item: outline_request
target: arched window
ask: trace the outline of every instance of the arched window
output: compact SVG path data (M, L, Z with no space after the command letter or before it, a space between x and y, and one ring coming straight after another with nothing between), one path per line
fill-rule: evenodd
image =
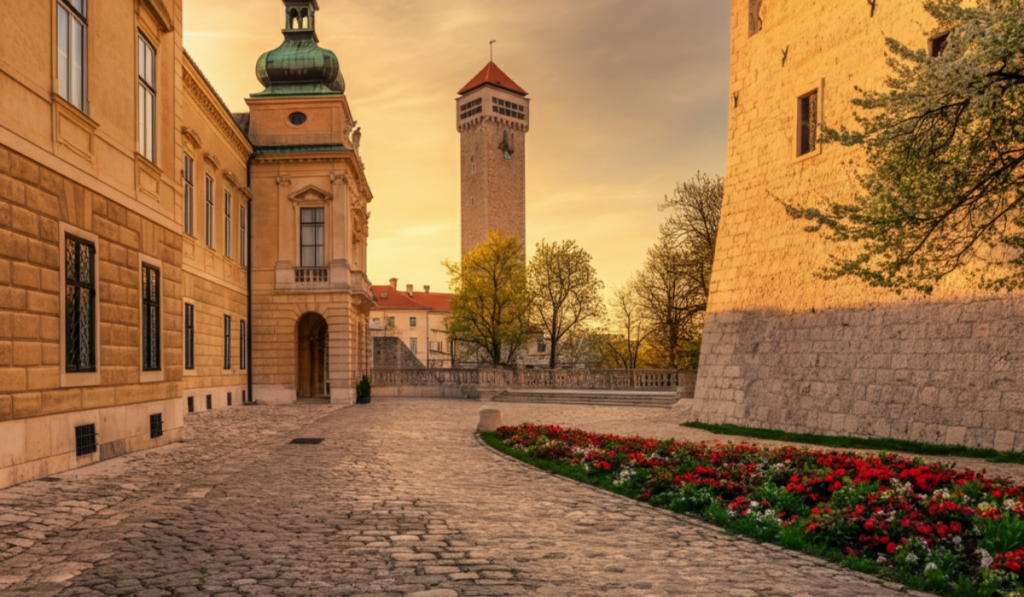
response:
M307 8L302 8L300 15L301 15L300 22L300 28L305 29L309 28L309 16Z

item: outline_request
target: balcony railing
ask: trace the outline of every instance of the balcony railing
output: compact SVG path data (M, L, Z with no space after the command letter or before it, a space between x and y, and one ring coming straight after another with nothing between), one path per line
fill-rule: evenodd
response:
M327 285L329 282L329 270L326 268L295 268L295 284L308 287Z

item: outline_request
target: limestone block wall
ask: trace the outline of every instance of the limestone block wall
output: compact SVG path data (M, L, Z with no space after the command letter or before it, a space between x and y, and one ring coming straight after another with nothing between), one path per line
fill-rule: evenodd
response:
M488 230L497 229L507 236L516 236L525 245L526 224L525 143L526 130L524 126L486 116L478 122L461 127L461 218L462 254L472 250L477 244L486 241ZM506 160L499 147L503 142L505 130L511 135L508 143L514 148L510 159Z
M0 488L146 447L154 447L180 438L182 419L178 405L181 383L182 278L180 236L121 204L94 192L0 144ZM96 244L97 374L65 375L62 359L64 287L61 276L65 232L87 238ZM162 371L141 371L141 263L158 265L161 275ZM96 424L99 447L96 455L76 457L74 447L74 425ZM160 413L164 420L164 436L149 438L149 415Z
M776 0L762 2L763 29L751 35L748 0L732 0L729 142L725 196L693 413L698 420L819 433L903 438L912 440L1022 450L1024 442L1024 298L985 293L969 280L954 277L940 286L932 297L901 296L850 280L824 281L813 274L828 263L829 245L786 215L780 199L803 205L825 205L829 200L849 198L855 190L851 169L864 162L858 153L828 144L797 157L798 99L817 90L820 120L829 125L853 124L854 87L878 88L886 75L884 36L892 36L923 50L937 29L917 3L879 3L873 14L869 3L839 3L828 0Z

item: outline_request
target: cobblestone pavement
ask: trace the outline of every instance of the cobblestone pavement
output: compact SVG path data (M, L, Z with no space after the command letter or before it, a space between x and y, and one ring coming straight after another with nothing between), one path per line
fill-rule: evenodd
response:
M898 588L803 555L727 535L714 527L539 471L488 449L473 435L480 402L376 398L371 405L345 408L325 406L248 407L187 415L187 441L0 491L0 594L6 596L237 595L395 597L526 596L615 596L724 595L734 597L899 596ZM666 410L518 404L499 404L506 422L532 421L571 424L596 430L681 437L678 426L665 422ZM288 444L295 437L326 438L320 445Z

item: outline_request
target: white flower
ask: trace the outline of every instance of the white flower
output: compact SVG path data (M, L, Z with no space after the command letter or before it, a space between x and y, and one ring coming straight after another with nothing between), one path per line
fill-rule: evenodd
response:
M990 567L994 561L994 558L984 549L979 549L978 551L981 555L981 568L986 569Z
M879 555L877 559L876 558L876 563L879 565L884 565L888 562L887 558L883 555Z
M755 508L759 506L760 505L759 502L755 501L751 501L750 503L750 507L753 508Z
M938 568L936 564L932 562L930 562L925 566L924 571L926 573L932 570L937 570Z
M919 559L914 553L911 553L906 556L906 562L912 564L916 563L920 560Z
M962 542L962 538L959 536L955 536L952 540L952 542L956 545L960 545Z

